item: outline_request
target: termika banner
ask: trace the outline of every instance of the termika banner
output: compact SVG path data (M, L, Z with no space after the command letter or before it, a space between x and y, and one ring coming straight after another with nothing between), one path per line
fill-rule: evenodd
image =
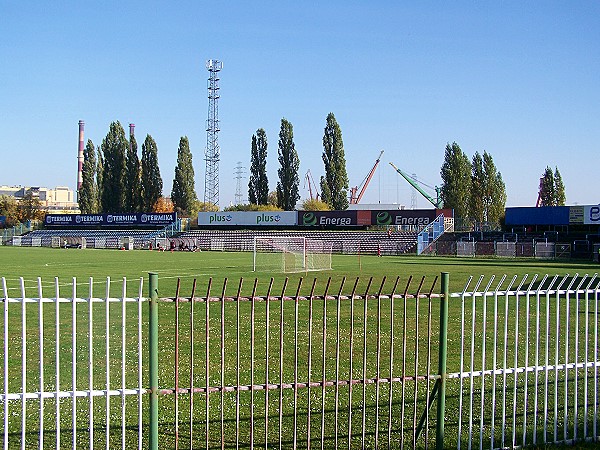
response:
M177 220L177 213L174 212L170 213L131 213L109 214L46 214L44 221L45 226L52 227L117 227L121 226L148 227L163 227L169 225Z

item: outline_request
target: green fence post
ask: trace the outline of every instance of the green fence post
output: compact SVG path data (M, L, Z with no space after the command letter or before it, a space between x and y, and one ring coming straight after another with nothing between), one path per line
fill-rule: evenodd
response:
M440 374L439 385L437 407L436 442L436 450L443 450L444 446L444 430L445 408L446 383L447 379L446 369L447 361L447 350L448 312L449 290L449 272L441 272L441 282L440 313L440 326L439 349L439 376Z
M158 273L149 273L149 295L150 299L149 304L149 371L150 393L150 425L149 450L158 450L158 355Z

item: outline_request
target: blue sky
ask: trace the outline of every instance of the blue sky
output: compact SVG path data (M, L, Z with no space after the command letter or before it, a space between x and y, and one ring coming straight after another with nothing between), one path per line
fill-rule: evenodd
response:
M85 137L100 145L112 121L135 124L139 147L148 133L156 139L165 195L171 190L179 138L187 134L193 154L198 197L204 196L207 103L207 59L223 60L219 114L221 125L220 206L234 202L237 161L247 168L242 190L247 193L251 135L264 127L269 142L267 166L271 190L277 185L277 141L281 118L286 118L294 125L294 140L300 159L301 195L309 196L302 177L309 168L316 179L323 173L322 138L326 115L333 111L342 129L350 186L361 184L381 150L386 152L362 203L399 203L411 206L411 187L388 166L390 161L430 185L439 185L445 145L455 140L468 156L489 151L507 186L507 206L534 206L540 177L546 166L558 167L566 184L567 204L597 204L600 200L598 184L600 129L600 3L591 1L416 2L358 1L303 2L279 1L256 2L154 1L55 2L0 0L0 184L76 187L78 120L85 120ZM416 206L426 209L430 205L419 195Z

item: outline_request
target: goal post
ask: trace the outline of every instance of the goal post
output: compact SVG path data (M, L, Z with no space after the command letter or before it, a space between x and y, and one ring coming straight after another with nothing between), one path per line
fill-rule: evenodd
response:
M269 270L287 273L294 272L329 270L331 269L331 257L332 243L327 241L315 240L304 237L278 236L257 236L254 238L253 253L253 271L260 270Z

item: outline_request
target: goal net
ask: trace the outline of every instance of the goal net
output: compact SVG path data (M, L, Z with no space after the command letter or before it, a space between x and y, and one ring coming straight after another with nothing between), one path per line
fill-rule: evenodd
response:
M294 272L331 270L331 257L332 243L327 241L315 240L303 237L285 237L255 237L253 251L253 270L269 271L269 270L287 273Z

